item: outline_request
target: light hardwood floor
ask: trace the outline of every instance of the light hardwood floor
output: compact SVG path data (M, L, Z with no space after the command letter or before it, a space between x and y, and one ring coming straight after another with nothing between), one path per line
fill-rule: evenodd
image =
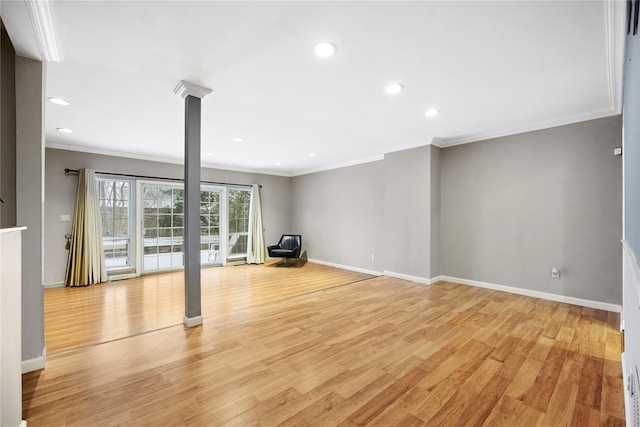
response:
M113 282L103 285L80 288L56 288L45 290L45 341L49 355L72 349L101 343L163 328L182 324L184 313L184 273L180 271ZM209 268L201 270L202 287L201 292L203 317L210 317L280 300L294 296L342 285L372 277L368 275L299 261L298 268L275 267L275 263L255 268L246 265L221 268Z
M500 426L624 425L623 392L620 361L619 315L612 313L443 282L430 286L384 277L372 277L308 263L303 268L285 269L263 266L243 266L203 270L203 326L187 329L182 326L182 274L174 273L80 289L52 289L45 292L47 346L61 352L48 357L46 370L23 375L23 415L30 426L196 425L201 426L300 425L459 426L475 425ZM109 324L108 316L119 318ZM75 322L59 318L75 317ZM119 339L128 333L138 335Z

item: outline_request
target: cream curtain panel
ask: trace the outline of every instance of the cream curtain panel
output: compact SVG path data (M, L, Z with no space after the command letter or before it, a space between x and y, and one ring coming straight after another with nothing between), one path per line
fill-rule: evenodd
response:
M260 193L260 186L254 183L252 192L251 213L250 223L251 225L251 239L247 254L247 264L263 264L266 258L266 248L264 240L264 234L262 220Z
M80 169L79 173L75 207L72 227L70 251L67 264L66 281L66 286L85 286L108 281L103 254L102 230L99 210L95 176L95 171L88 169Z

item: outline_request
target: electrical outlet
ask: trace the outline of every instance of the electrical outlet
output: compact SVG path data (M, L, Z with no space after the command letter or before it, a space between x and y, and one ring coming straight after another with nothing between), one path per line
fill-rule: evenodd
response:
M560 271L558 267L554 266L553 266L550 273L552 278L560 279Z
M62 214L61 216L60 214L60 221L63 222L70 222L71 220L71 219L70 215L66 214Z
M371 261L375 261L375 254L371 254Z

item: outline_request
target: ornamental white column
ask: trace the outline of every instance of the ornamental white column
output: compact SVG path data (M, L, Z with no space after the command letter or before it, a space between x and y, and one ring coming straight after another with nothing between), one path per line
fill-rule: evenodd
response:
M199 215L200 203L200 193L201 129L201 99L211 93L211 89L205 88L182 80L173 91L185 99L185 146L184 169L184 240L183 244L184 256L185 292L185 311L184 322L185 326L190 327L202 324L201 302L200 221Z

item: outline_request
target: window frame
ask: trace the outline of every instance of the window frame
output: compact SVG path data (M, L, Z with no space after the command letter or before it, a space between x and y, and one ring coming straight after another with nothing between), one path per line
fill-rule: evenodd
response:
M162 269L158 268L153 270L145 270L144 263L144 237L145 227L144 222L145 218L144 205L144 185L151 186L159 186L167 188L184 190L184 183L170 180L156 180L136 179L136 185L139 197L136 198L136 208L139 220L136 223L136 236L140 244L141 249L136 252L137 262L139 267L137 273L140 275L161 273L180 270L184 268L184 245L183 248L183 259L182 266L178 267L171 267Z
M244 186L227 186L227 193L226 201L227 205L227 228L230 230L231 219L229 217L230 212L231 212L229 200L229 193L232 191L243 191L247 192L249 196L249 200L247 224L247 232L234 232L228 231L226 238L226 248L229 253L227 253L227 260L234 262L242 259L246 259L251 244L252 236L251 232L252 220L251 213L252 215L253 188ZM231 237L233 234L240 236L247 235L247 248L244 253L232 254L228 250Z
M116 266L109 268L106 267L106 258L103 247L103 258L105 261L105 269L109 277L135 277L137 272L137 241L134 228L136 211L134 205L136 198L136 181L134 178L104 174L96 174L96 188L98 196L98 211L100 212L100 205L101 195L99 187L99 181L127 182L129 187L128 210L128 219L127 223L128 233L128 255L127 253L128 263L125 265ZM104 247L104 229L102 230L103 240ZM101 228L104 225L101 217Z
M184 183L171 180L164 180L136 179L136 184L137 194L140 196L136 198L136 209L139 220L136 221L136 237L140 242L144 242L144 195L143 186L146 185L168 187L176 188L184 190ZM228 196L229 186L201 183L200 188L200 192L207 191L220 192L220 237L224 242L228 242ZM138 267L137 274L142 275L173 271L178 271L184 269L184 259L183 266L144 271L144 250L139 250L135 252ZM227 244L220 243L220 249L219 262L201 263L201 267L225 266L227 263L228 255Z

